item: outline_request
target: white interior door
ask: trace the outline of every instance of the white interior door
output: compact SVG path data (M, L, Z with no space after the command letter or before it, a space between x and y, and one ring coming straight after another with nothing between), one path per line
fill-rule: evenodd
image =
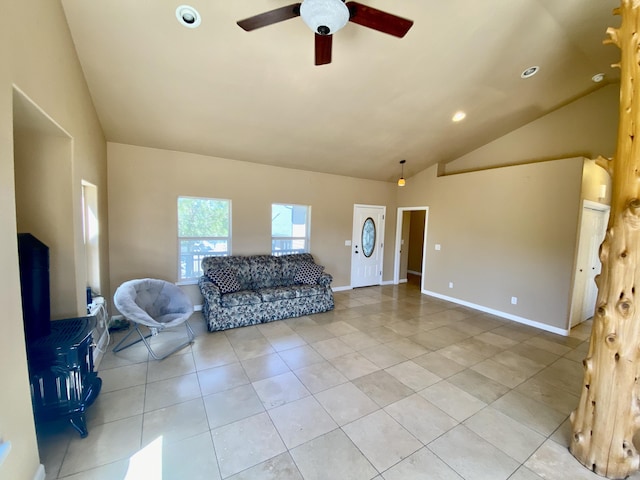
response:
M598 292L595 277L601 272L601 263L599 257L599 247L604 239L606 231L606 212L597 211L588 209L592 232L586 266L586 281L583 312L582 319L583 321L593 316Z
M595 283L595 277L600 273L601 267L599 256L599 247L605 236L608 217L608 211L599 210L584 206L582 214L574 286L574 290L572 302L571 326L577 325L593 316L597 297L597 287Z
M386 207L379 206L355 205L352 242L351 284L353 288L372 285L379 285L382 281L383 259L383 245Z

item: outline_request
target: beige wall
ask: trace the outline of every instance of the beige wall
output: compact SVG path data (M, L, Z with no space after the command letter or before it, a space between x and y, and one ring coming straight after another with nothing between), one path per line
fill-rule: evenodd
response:
M132 278L155 277L177 282L177 196L192 196L231 199L232 205L232 253L240 255L267 254L271 252L271 203L289 203L311 205L311 254L334 276L333 287L350 286L351 247L345 246L345 240L351 240L354 204L383 205L387 207L383 281L393 281L393 241L395 233L396 184L260 165L192 154L110 143L108 147L111 289L115 289L122 282Z
M610 157L614 154L618 122L619 84L610 84L586 96L536 120L447 164L443 169L446 174L535 161L576 157L595 158L600 155Z
M50 222L73 226L70 270L75 271L76 303L80 309L84 292L84 265L80 209L81 178L85 178L98 186L100 190L101 218L103 230L107 230L106 203L106 156L105 141L78 63L60 3L53 0L11 0L3 2L0 18L0 179L0 261L4 272L0 279L0 302L3 307L0 347L2 358L0 365L0 383L2 387L2 408L0 412L0 437L12 442L12 450L0 469L0 480L32 479L40 465L31 408L22 321L17 253L13 139L14 133L13 84L69 133L72 138L71 157L68 162L72 188L70 194L73 218L51 218ZM104 285L108 284L108 245L105 240L101 245ZM15 19L29 19L23 22Z
M405 188L399 192L398 206L428 205L430 209L426 261L426 289L438 295L446 296L563 330L568 326L576 243L582 198L608 204L611 196L611 180L605 171L583 157L612 156L615 150L617 127L619 84L606 86L500 138L444 166L435 166L409 179ZM600 187L607 184L606 198L600 198ZM510 305L511 296L518 296L518 305ZM433 250L436 243L442 244L442 251ZM454 289L447 288L452 280Z
M597 166L595 160L589 159L584 161L582 184L582 198L586 200L602 203L609 205L611 200L611 185L612 187L611 177L609 173L601 167ZM605 197L600 197L602 185L604 186L605 192Z
M399 206L428 205L429 213L425 287L428 291L560 329L567 327L577 225L580 206L583 158L576 158L493 169L438 178L436 166L411 178L399 195ZM511 296L518 296L518 305L510 305ZM440 252L433 249L436 243L441 245ZM454 283L454 289L447 288L449 281Z

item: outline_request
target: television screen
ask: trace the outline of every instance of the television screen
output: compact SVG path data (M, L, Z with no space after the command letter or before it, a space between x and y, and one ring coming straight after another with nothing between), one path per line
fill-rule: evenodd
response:
M27 343L51 334L50 284L49 273L49 247L29 233L18 233L18 247L24 330Z

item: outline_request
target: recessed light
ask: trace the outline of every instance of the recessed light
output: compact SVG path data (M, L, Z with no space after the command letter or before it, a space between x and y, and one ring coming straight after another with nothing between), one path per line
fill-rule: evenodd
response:
M531 77L536 74L539 70L540 66L531 66L523 71L521 74L521 78L526 79Z
M603 73L597 73L599 74L595 74L592 78L592 81L595 83L599 83L603 81L605 77L605 74Z
M462 111L458 111L453 115L452 120L454 122L459 122L466 118L466 113Z
M182 5L176 8L176 16L179 22L183 25L188 28L197 28L201 22L201 18L199 13L192 7L188 5Z

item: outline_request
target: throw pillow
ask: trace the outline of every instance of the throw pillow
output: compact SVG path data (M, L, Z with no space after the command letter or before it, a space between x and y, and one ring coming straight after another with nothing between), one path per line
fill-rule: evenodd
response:
M310 284L308 285L316 284L322 273L325 267L311 262L300 262L297 267L294 279L295 282L301 284Z
M206 275L220 290L224 294L239 291L241 287L237 279L235 271L230 268L221 268L219 269L214 269L207 271Z

